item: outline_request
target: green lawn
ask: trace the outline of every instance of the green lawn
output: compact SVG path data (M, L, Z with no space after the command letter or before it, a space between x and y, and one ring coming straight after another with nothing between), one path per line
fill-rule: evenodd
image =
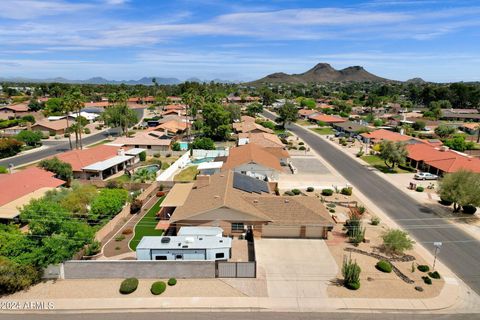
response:
M178 181L182 182L189 181L193 181L198 173L197 166L190 166L183 170L174 177L174 181Z
M130 183L131 181L131 177L125 174L121 176L113 179L111 179L121 183Z
M109 142L112 142L112 140L106 139L104 140L102 140L94 144L87 146L90 148L96 146L105 144Z
M156 230L155 228L159 221L155 219L157 213L159 212L160 206L165 197L161 197L152 207L143 218L139 221L135 227L135 234L129 244L130 248L135 251L137 246L141 239L145 236L161 236L165 230Z
M318 128L313 128L309 129L321 135L333 135L334 133L333 129L330 127L320 127Z
M368 163L368 164L384 173L409 173L409 171L401 169L397 167L396 166L394 170L392 170L386 166L383 160L379 157L375 155L365 155L367 156L362 156L361 159Z

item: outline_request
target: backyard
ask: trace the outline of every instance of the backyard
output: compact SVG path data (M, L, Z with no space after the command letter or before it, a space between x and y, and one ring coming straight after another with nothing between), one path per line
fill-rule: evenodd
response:
M191 166L184 169L174 177L174 181L178 181L182 182L191 181L195 180L195 178L198 173L197 166Z
M137 246L141 239L145 236L160 236L163 234L163 230L159 230L155 229L156 225L158 224L158 220L156 219L156 215L160 209L160 205L163 201L165 197L158 198L158 200L141 220L136 224L134 232L134 236L130 242L129 245L132 250L135 251Z
M362 156L361 159L366 162L373 167L384 173L409 173L409 171L402 169L397 166L393 170L387 167L385 164L383 159L376 155L365 155L367 156Z

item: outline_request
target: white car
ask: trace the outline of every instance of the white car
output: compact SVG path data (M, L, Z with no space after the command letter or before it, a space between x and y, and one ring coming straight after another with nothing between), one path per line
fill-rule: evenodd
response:
M437 180L438 178L438 176L427 172L421 172L414 175L414 178L418 180Z

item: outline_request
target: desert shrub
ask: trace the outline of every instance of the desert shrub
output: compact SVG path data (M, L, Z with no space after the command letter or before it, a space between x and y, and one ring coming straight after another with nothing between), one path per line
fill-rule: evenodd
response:
M130 228L127 228L123 230L122 233L122 234L126 235L134 233L132 232L134 231Z
M156 158L160 158L160 153L157 153L153 154L153 157Z
M380 218L379 218L375 216L371 218L371 225L379 225L380 223Z
M166 290L166 286L165 282L161 281L158 281L153 283L150 290L152 294L156 295L160 295L161 294Z
M94 199L91 204L90 215L91 220L97 221L105 218L109 219L121 211L128 197L128 192L123 189L102 189L99 193Z
M171 165L166 162L163 162L161 168L163 170L165 170L169 168L170 166Z
M121 182L114 180L110 180L106 183L105 187L109 189L121 189L123 188L123 184Z
M69 136L70 138L71 134L67 132L65 134L64 132L64 137L68 138Z
M357 245L360 243L364 240L365 232L365 228L362 227L362 223L360 219L355 215L353 215L346 221L345 226L347 229L347 234L351 243L355 244L353 245Z
M475 206L469 205L464 205L462 208L463 212L467 214L474 214L476 211L477 210Z
M161 197L165 195L165 192L161 191L158 191L156 194L157 197Z
M4 257L0 257L0 294L7 294L26 289L40 280L40 272L35 268L29 265L25 265L16 263Z
M138 199L136 199L132 201L130 208L130 213L133 214L134 214L140 211L142 207L143 203L144 202Z
M330 208L335 208L336 206L336 204L334 203L328 203L326 206Z
M53 137L56 136L56 132L52 131L50 131L49 134L49 136Z
M88 128L85 128L84 131L85 134L90 134L91 132L92 131Z
M433 271L435 272L430 272L428 273L429 277L433 278L434 279L440 279L441 277L439 273L437 272L439 271Z
M2 166L0 166L0 174L4 174L8 173L8 169L6 167Z
M171 286L172 286L176 285L177 281L175 278L170 278L168 281L168 285Z
M119 290L121 294L128 294L132 293L137 289L138 285L139 282L137 278L128 278L124 280L123 280L120 286L120 288Z
M357 151L356 157L362 157L364 155L364 151L359 151L358 153Z
M308 192L313 192L314 190L314 188L313 187L309 187L305 190Z
M394 254L402 254L405 250L409 250L413 248L414 241L409 238L408 233L399 229L391 229L382 234L383 246L386 252Z
M360 277L361 269L357 263L350 258L348 258L348 260L345 256L343 261L342 268L342 273L344 280L344 285L349 289L353 290L357 290L360 286Z
M117 236L116 236L114 240L118 242L123 240L125 239L125 235L119 235Z
M301 193L302 192L298 189L292 189L291 192L295 195L300 195Z
M166 158L168 158L172 156L171 153L167 153L166 156Z
M285 190L284 195L289 196L294 196L295 194L291 191L286 191Z
M100 252L101 248L101 243L98 241L94 241L86 247L85 254L87 256L91 256L95 255Z
M449 206L453 204L453 201L442 198L441 198L440 202L442 205Z
M357 207L359 213L363 215L365 213L366 209L363 205L361 205Z
M333 190L331 189L323 189L321 193L324 196L329 196L333 195Z
M300 146L298 149L298 150L303 151L305 151L306 150L305 146Z
M430 279L428 276L423 276L422 278L425 284L431 285L432 283L431 277Z
M335 209L329 209L330 214L331 213L335 213L336 212Z
M304 142L299 142L299 145L304 145Z
M418 265L417 268L419 271L424 272L428 272L430 269L428 265Z
M376 267L378 270L387 273L391 273L392 271L392 266L390 262L386 260L381 260L377 262Z
M22 147L23 143L15 139L11 138L0 138L0 158L8 157L13 156L20 152Z
M424 191L424 187L420 186L417 186L416 191L419 192L423 192Z
M342 188L340 193L344 195L350 196L352 195L352 191L353 191L352 187L345 187L343 188Z
M147 156L146 152L144 151L142 151L139 155L140 162L141 161L145 161Z

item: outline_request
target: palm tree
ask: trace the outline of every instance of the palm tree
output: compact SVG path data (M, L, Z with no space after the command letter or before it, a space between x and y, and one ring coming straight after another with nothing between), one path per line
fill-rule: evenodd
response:
M72 108L77 114L76 128L78 133L80 149L84 148L83 147L82 136L83 125L80 117L80 113L81 111L84 107L84 97L80 91L76 91L71 94L69 99L71 103Z
M71 100L69 96L66 96L62 101L62 108L64 113L65 113L66 117L67 131L70 127L69 122L69 113L73 111L72 101ZM70 149L71 150L73 149L72 145L71 136L71 132L68 132L68 137Z
M149 170L145 168L141 168L136 171L133 176L133 181L136 182L144 183L146 182L155 180L156 176L156 173Z

